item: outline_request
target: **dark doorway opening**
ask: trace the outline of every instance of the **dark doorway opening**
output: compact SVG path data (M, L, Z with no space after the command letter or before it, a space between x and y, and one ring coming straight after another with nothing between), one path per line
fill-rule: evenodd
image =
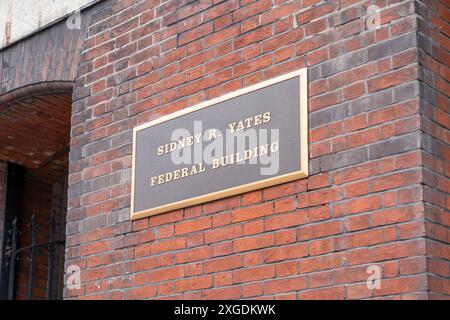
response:
M0 241L2 256L0 274L0 298L5 299L63 299L66 213L67 209L68 159L69 153L71 96L71 92L55 92L47 93L41 92L34 95L12 100L8 104L0 106L0 162L7 163L5 212L3 220L3 237Z
M3 299L33 300L38 299L62 299L63 290L64 266L65 222L67 209L67 176L62 177L52 183L44 182L37 179L33 172L20 165L9 163L5 217L5 228L3 246L1 290Z

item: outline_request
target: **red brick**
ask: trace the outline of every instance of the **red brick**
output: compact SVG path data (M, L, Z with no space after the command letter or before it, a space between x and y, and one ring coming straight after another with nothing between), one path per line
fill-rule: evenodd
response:
M423 291L426 287L426 278L424 274L419 276L408 277L392 279L387 279L383 280L381 288L375 291L376 295L389 295L402 293Z
M298 236L299 240L307 240L324 237L336 234L343 233L343 223L340 221L330 221L328 222L323 222L317 223L313 225L309 225L303 226L298 229Z
M288 246L279 247L272 249L268 249L266 252L266 262L272 262L288 260L304 257L308 255L308 245L305 243L298 244Z
M375 196L370 196L359 198L334 205L334 214L336 217L354 214L363 212L367 212L376 210L381 208L382 203L382 199L380 195L373 195Z
M282 262L277 264L276 267L276 271L277 277L282 277L286 276L295 275L297 274L298 265L297 261L290 261L286 262Z
M105 241L94 242L81 246L80 250L80 254L85 256L89 255L96 254L111 250L113 249L113 244L111 240L103 240Z
M301 181L292 182L275 186L268 188L264 189L263 192L263 196L264 200L270 200L284 196L291 195L299 192L306 191L306 182L303 180L299 180Z
M387 244L373 249L373 257L374 261L381 261L390 259L394 259L404 257L420 255L425 253L425 245L424 241L420 240L414 240L416 241L402 242Z
M310 206L314 206L328 203L332 202L337 201L343 198L343 189L339 187L335 187L331 188L323 189L316 191L310 192L306 194L298 194L298 208L302 208Z
M312 190L322 188L329 186L329 175L327 174L321 174L317 175L311 176L308 178L307 185L308 190Z
M203 295L204 299L218 299L222 300L227 299L237 299L241 297L241 289L238 285L234 287L220 288L205 290Z
M373 112L369 114L368 118L369 122L369 125L375 125L396 119L410 115L418 112L419 105L418 100L412 100L405 103L400 104L387 107Z
M310 222L315 222L328 219L329 217L330 219L330 209L328 205L323 205L325 206L320 206L309 208L309 216Z
M262 192L261 190L258 190L248 193L242 195L242 205L245 206L256 203L261 202L262 198Z
M187 251L180 252L175 255L176 257L176 262L179 263L183 263L195 261L209 259L212 255L212 248L209 246L205 246L207 247L202 247L191 249Z
M266 294L285 293L283 292L298 291L307 288L307 276L296 276L298 277L293 277L285 279L281 279L266 281L264 285L264 293Z
M384 234L383 230L379 229L372 230L364 231L355 233L341 237L337 239L335 244L336 250L342 250L359 247L364 247L379 244L384 242Z
M183 248L185 248L186 244L186 240L183 238L176 238L174 239L170 239L162 241L157 242L153 242L151 246L151 251L154 255L155 254L162 252L171 251Z
M407 68L392 72L378 77L368 81L368 88L369 92L373 92L394 86L410 81L418 77L418 66L413 66Z
M296 199L292 197L291 198L287 198L278 200L274 202L274 213L278 213L290 211L294 210L296 206Z
M264 294L263 293L263 287L262 283L250 283L252 284L242 285L242 293L243 297L253 297Z
M332 252L334 249L334 240L332 239L322 239L324 240L320 240L310 241L309 246L309 255L311 256L323 254Z
M156 296L157 291L157 287L155 286L143 286L145 287L140 287L129 289L125 291L125 299L141 299L150 298Z
M207 276L203 276L199 277L184 279L176 281L175 286L175 291L178 292L183 292L202 289L208 288L212 287L212 276L208 275Z
M357 82L343 89L343 96L345 100L351 100L364 95L366 91L366 87L364 82ZM361 128L363 128L362 124L360 124Z
M266 218L264 225L265 225L265 230L270 231L268 230L273 230L285 228L293 226L303 225L303 224L307 223L308 218L308 214L306 210L300 210L295 212L285 214L275 215L276 216Z
M371 63L343 72L329 78L329 89L332 90L339 87L370 77L376 74L376 67L375 63Z
M377 163L369 163L346 169L336 172L333 176L333 182L337 184L341 184L347 182L361 179L377 175L378 173L378 167Z
M346 291L346 295L347 299L361 299L368 298L372 296L375 289L369 289L366 282L363 283L361 283L351 284L346 286L347 290Z
M243 235L250 235L260 233L264 231L264 221L262 220L256 220L254 221L253 221L243 224Z
M343 256L338 254L331 254L309 258L304 259L299 262L299 273L309 273L315 271L334 269L340 267L344 265L345 260Z
M206 273L215 273L221 271L234 269L238 268L242 266L242 260L241 256L229 256L231 257L227 257L206 261L204 266L205 272Z
M369 228L370 226L370 219L369 215L360 215L356 216L352 216L345 219L345 226L347 231L355 231Z
M239 21L249 17L260 13L271 8L272 6L272 1L270 0L261 0L247 6L245 6L233 12L233 20L235 21Z
M151 282L157 283L173 279L182 278L184 275L184 268L179 266L175 267L167 268L155 270L150 273L150 276Z
M214 275L214 287L218 287L230 285L232 284L232 272L230 271L231 272L226 272L218 273Z
M205 243L212 243L235 238L239 237L243 234L242 231L242 226L240 225L231 225L225 227L206 231L204 235L205 239Z
M319 300L340 300L344 299L345 295L345 288L343 287L332 287L330 288L318 289L310 290L303 292L299 293L299 298L303 300L312 300L310 299Z
M233 248L234 252L240 252L252 250L266 247L271 246L274 244L274 238L273 234L262 234L264 235L260 235L249 237L237 239L233 241Z
M152 227L160 225L179 221L183 219L183 212L182 210L178 210L176 211L170 212L163 215L158 215L150 217L150 219L149 223Z
M234 223L242 221L249 220L256 218L257 218L268 215L273 213L273 203L269 202L266 203L254 206L238 209L234 210L233 215L233 221Z
M416 183L419 183L421 178L420 171L415 170L405 172L393 174L386 176L375 178L370 180L370 187L372 192L374 192L386 190Z
M407 221L412 220L419 218L423 216L423 212L421 206L407 206L409 207L393 208L395 209L385 210L371 214L371 220L372 226L376 226L385 225Z
M266 266L261 266L252 268L242 269L234 271L234 283L241 283L272 278L275 276L275 267L272 265L268 265Z
M204 208L203 210L205 214L209 214L211 213L223 211L233 208L238 207L240 204L240 197L236 196L232 197L204 204Z
M224 243L220 243L213 246L213 253L214 257L225 255L232 253L232 242L222 242Z
M363 131L359 131L345 136L338 137L332 140L332 148L334 152L338 152L344 150L351 149L360 146L369 144L376 141L381 140L381 134L379 128L375 127L376 128L370 128Z
M315 288L329 286L331 283L331 277L332 273L328 271L324 271L326 272L313 273L308 276L309 280L309 288Z
M345 190L345 191L347 198L352 198L368 194L369 192L369 185L368 181L360 181L358 182L350 183L346 185Z
M293 228L285 230L283 230L279 231L275 233L275 243L276 245L280 245L292 243L296 242L297 236L297 231Z
M205 218L201 218L201 219L183 222L179 222L179 223L175 225L175 235L179 235L207 229L211 227L211 220L210 216Z

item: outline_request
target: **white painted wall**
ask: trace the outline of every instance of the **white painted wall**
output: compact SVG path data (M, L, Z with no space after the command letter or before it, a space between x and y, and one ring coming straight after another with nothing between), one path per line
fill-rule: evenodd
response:
M57 20L73 13L80 9L98 1L96 0L0 0L0 49L9 44L15 42L39 29L48 25Z

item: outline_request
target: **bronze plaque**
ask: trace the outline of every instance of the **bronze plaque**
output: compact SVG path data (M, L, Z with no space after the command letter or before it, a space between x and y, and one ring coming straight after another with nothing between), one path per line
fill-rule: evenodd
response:
M307 73L305 68L297 71L254 85L166 116L135 128L133 132L133 151L131 215L133 219L165 212L306 177L308 173L307 117Z

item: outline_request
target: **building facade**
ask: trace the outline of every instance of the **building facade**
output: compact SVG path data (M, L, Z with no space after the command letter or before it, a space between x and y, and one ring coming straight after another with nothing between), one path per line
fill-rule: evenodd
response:
M108 0L83 3L81 10L71 11L0 48L0 181L1 289L3 298L20 299L66 298L71 299L448 299L450 295L449 211L450 207L450 70L450 1L442 0ZM131 219L133 127L235 91L306 67L308 75L308 177L139 219ZM11 254L24 247L29 247L16 256Z

